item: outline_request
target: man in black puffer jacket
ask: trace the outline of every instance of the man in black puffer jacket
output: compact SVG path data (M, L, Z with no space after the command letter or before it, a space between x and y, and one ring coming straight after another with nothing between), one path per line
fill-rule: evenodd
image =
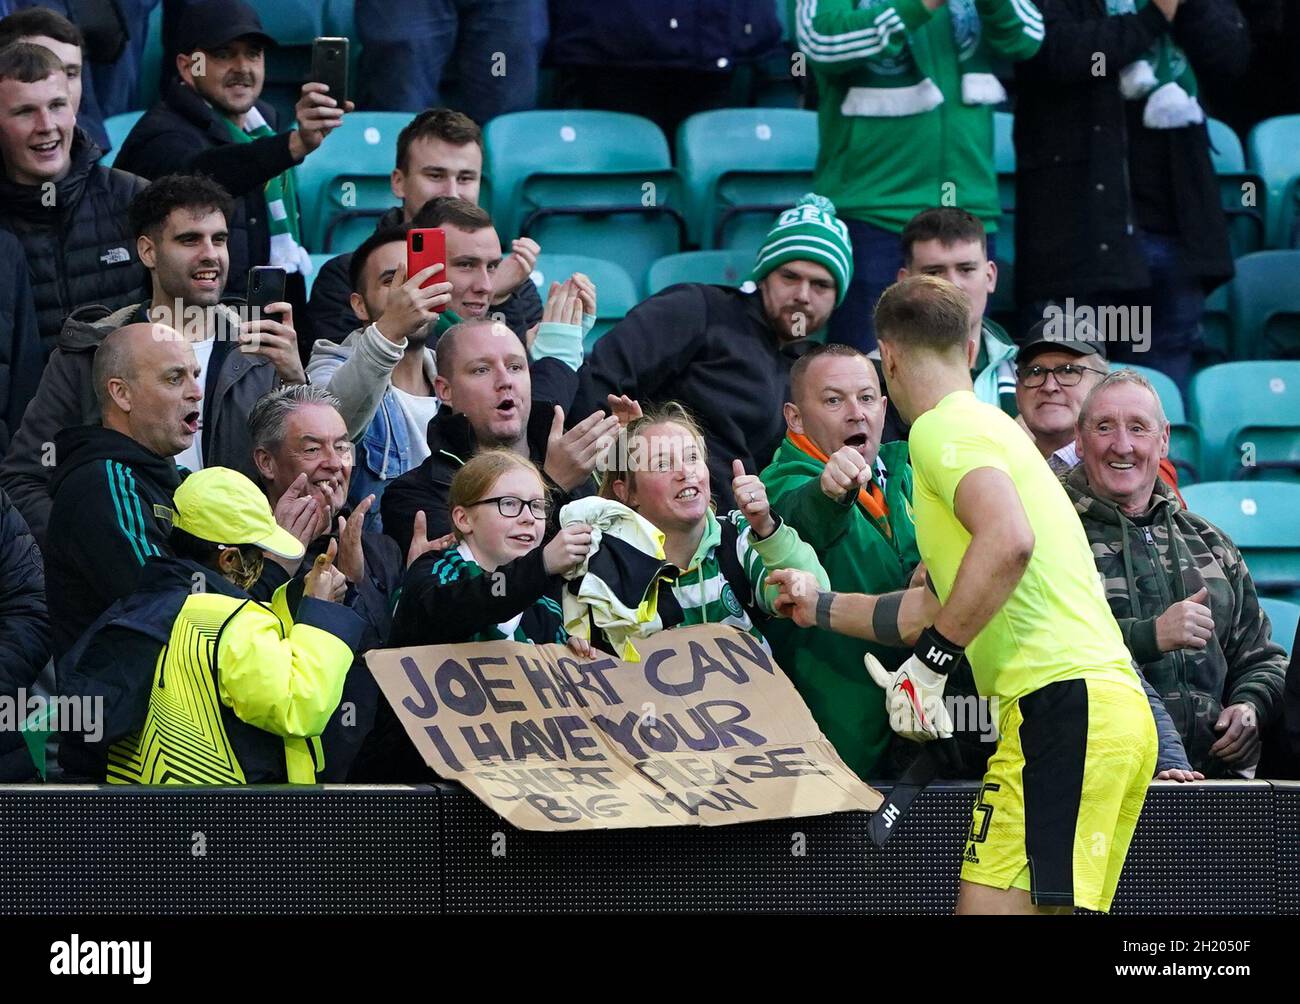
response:
M145 271L138 259L126 212L131 198L147 184L142 179L98 165L101 151L75 124L64 67L48 48L19 42L0 51L0 154L3 158L4 176L0 181L0 226L18 236L26 255L44 352L48 355L67 315L80 304L99 303L113 310L140 300L148 285ZM34 108L30 114L10 115L12 109Z
M0 697L17 701L22 691L29 691L50 654L50 637L45 595L44 575L41 554L22 517L0 489ZM13 729L0 730L0 782L35 780L36 771L21 734ZM15 711L21 718L25 713L25 707L20 703Z

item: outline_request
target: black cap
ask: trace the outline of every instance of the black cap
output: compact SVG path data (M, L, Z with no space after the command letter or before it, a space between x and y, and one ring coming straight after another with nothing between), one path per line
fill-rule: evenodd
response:
M257 37L266 48L276 46L275 40L265 32L257 12L248 4L238 0L206 0L204 2L188 6L182 15L177 33L178 52L188 53L198 50L213 50L243 37Z
M1016 365L1025 365L1035 356L1046 351L1065 351L1080 356L1096 356L1104 362L1106 358L1105 345L1095 326L1087 320L1068 314L1059 313L1054 316L1041 319L1031 327L1026 336L1026 340L1017 352Z

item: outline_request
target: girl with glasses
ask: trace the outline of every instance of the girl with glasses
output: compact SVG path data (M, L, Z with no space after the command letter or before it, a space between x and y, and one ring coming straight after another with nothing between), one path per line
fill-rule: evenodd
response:
M591 527L584 524L569 525L542 546L550 505L540 472L530 460L506 449L485 449L457 471L449 488L449 510L457 544L448 550L426 554L412 564L405 577L401 598L394 616L393 647L495 640L514 640L541 644L566 642L560 600L563 573L582 563L591 547Z

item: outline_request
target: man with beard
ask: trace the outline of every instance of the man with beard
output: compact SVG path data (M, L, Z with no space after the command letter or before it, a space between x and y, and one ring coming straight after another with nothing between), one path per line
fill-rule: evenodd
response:
M277 384L305 382L288 304L271 304L270 309L286 310L280 320L262 319L241 323L235 312L220 304L228 272L227 227L230 199L220 187L205 177L178 175L158 179L132 202L130 213L136 248L151 277L152 297L94 320L74 315L65 325L33 399L10 446L0 479L43 547L51 504L49 487L53 470L66 458L48 451L60 429L98 422L101 413L91 372L97 352L108 333L131 323L157 322L192 346L204 395L193 416L198 434L187 440L177 461L186 467L225 466L255 476L245 419L254 402Z
M119 167L151 179L177 170L207 173L237 199L236 211L230 221L230 292L243 296L249 266L269 263L295 273L310 273L309 255L301 245L295 179L291 168L320 147L327 134L340 125L351 103L340 104L321 83L306 83L295 109L297 130L277 131L275 111L260 99L265 80L265 50L276 44L264 30L256 12L241 0L209 0L186 7L180 21L176 62L179 78L169 82L159 104L142 117L125 140L116 162Z
M828 200L810 193L781 215L760 249L751 278L757 291L694 283L674 285L641 303L599 340L579 374L580 386L572 413L580 416L604 406L609 395L624 395L649 407L676 399L698 416L706 441L711 480L721 512L736 507L731 492L733 459L742 461L746 471L760 471L769 463L786 430L781 407L789 398L790 367L808 344L808 337L822 329L845 295L854 267L847 229Z

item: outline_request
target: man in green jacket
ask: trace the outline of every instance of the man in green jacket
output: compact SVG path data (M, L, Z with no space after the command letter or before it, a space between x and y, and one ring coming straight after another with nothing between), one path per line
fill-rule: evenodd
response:
M761 477L768 490L772 507L815 550L829 578L831 590L883 594L906 588L919 561L910 503L912 476L906 442L880 443L886 405L874 365L864 354L848 346L833 344L812 348L791 369L791 401L783 405L788 433ZM881 693L864 668L863 656L870 651L887 666L896 668L908 652L813 628L800 630L792 621L773 619L763 627L779 664L792 679L819 725L849 767L862 777L882 777L892 736Z
M831 199L848 225L858 267L847 298L831 319L830 340L854 345L867 351L875 347L872 310L882 291L893 282L902 262L899 235L914 214L929 206L962 205L994 231L1000 211L993 154L993 108L1007 97L993 70L993 60L1023 61L1034 55L1045 37L1042 16L1030 0L797 0L794 9L796 42L811 65L818 88L820 149L815 176L815 190Z

